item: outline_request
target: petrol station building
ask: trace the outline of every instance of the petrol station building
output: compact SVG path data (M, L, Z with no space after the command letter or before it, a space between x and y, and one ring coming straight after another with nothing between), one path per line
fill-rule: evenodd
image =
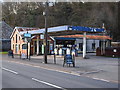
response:
M68 48L70 49L75 46L79 53L83 52L83 57L85 57L87 51L88 52L95 52L98 46L102 48L110 46L110 42L111 38L103 33L106 31L102 28L97 28L85 27L77 26L63 25L65 26L60 26L52 27L48 28L48 38L47 36L48 42L48 54L52 54L54 53L54 49L57 48L58 52L57 53L59 56L59 49ZM44 37L45 29L36 28L28 27L15 27L12 33L10 39L11 37L11 49L12 49L14 54L18 54L18 55L23 53L26 54L28 53L28 55L39 55L44 54ZM27 42L26 38L23 36L27 33L29 33L31 36L28 43Z

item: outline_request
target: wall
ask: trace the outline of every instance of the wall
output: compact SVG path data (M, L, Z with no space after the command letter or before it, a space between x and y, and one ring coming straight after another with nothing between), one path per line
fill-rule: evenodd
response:
M11 45L9 44L11 44L10 40L2 40L2 51L9 51L11 47Z
M22 38L19 33L17 29L14 33L12 38L11 39L11 49L12 49L14 54L20 54L21 51L22 53L22 44L26 43L22 40ZM16 42L16 34L17 36L17 43ZM14 48L13 46L14 44ZM17 47L15 46L17 45ZM16 51L17 48L17 52ZM13 40L13 38L14 38L14 39Z
M99 47L99 40L94 40L88 39L87 42L87 50L88 52L92 52L96 51L97 47ZM95 43L95 49L92 48L92 43Z
M17 29L14 33L12 38L11 39L11 49L12 49L14 54L26 53L25 54L27 53L26 49L22 49L22 45L27 43L23 41L21 36L18 31ZM37 41L36 37L35 39L34 37L31 41L31 47L32 45L31 51L30 50L30 44L28 44L28 52L30 52L32 53L30 54L36 54L35 50L35 46L34 41ZM53 44L53 40L48 37L48 41L50 41L50 44ZM39 39L39 41L43 42L43 39ZM17 46L18 52L16 52L16 44ZM17 36L17 44L16 41L16 34ZM50 51L48 48L48 53L50 53ZM13 47L14 44L14 49ZM20 40L19 38L20 36ZM14 41L13 39L14 37ZM20 45L20 46L19 47L19 45ZM28 54L29 54L29 53L28 53Z
M87 39L87 43L86 48L87 48L87 52L92 52L96 51L97 47L99 47L99 42L100 40ZM83 43L83 39L76 39L76 43L75 43L79 49L79 43ZM95 43L95 49L93 51L92 47L92 43Z

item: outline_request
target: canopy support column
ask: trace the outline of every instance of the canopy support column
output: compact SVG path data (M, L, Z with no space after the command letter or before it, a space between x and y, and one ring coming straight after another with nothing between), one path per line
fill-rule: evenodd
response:
M54 41L54 45L53 50L54 48L54 64L56 64L56 54L55 50L56 46L56 42L55 38L54 38L50 36L50 38Z
M55 51L56 45L56 40L54 38L54 64L56 64L56 55Z
M37 36L37 55L39 55L39 36Z
M83 43L83 57L85 60L86 56L86 32L84 32Z

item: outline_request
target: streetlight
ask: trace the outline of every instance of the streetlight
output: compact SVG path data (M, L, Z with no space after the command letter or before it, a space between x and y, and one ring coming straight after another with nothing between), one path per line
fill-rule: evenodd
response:
M48 0L45 2L45 12L43 12L43 14L45 17L45 29L44 38L45 36L44 43L44 63L47 64L47 60L48 48L48 41L47 43L48 31L47 33L48 29L47 19L48 17L48 4L51 2L48 2Z
M105 46L106 48L105 43L105 38L103 41L103 50L102 55L105 55ZM106 32L105 27L104 22L102 28L104 29L103 36L107 35L106 34Z
M28 39L27 41L27 60L28 58ZM28 35L28 30L27 33Z

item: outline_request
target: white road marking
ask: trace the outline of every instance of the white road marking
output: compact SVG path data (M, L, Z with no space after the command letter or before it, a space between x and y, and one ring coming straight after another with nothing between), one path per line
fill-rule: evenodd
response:
M104 81L107 82L111 82L108 80L96 78L94 78L92 79Z
M8 71L15 74L17 74L19 73L12 70L5 68L2 67L3 70Z
M100 80L107 82L111 82L109 80L101 79Z
M100 70L92 71L83 73L83 74L87 74L98 73L101 71L103 71L101 68Z
M47 82L39 80L35 78L32 78L32 80L37 81L37 82L45 84L51 86L55 88L60 88L58 89L67 90L61 87Z

